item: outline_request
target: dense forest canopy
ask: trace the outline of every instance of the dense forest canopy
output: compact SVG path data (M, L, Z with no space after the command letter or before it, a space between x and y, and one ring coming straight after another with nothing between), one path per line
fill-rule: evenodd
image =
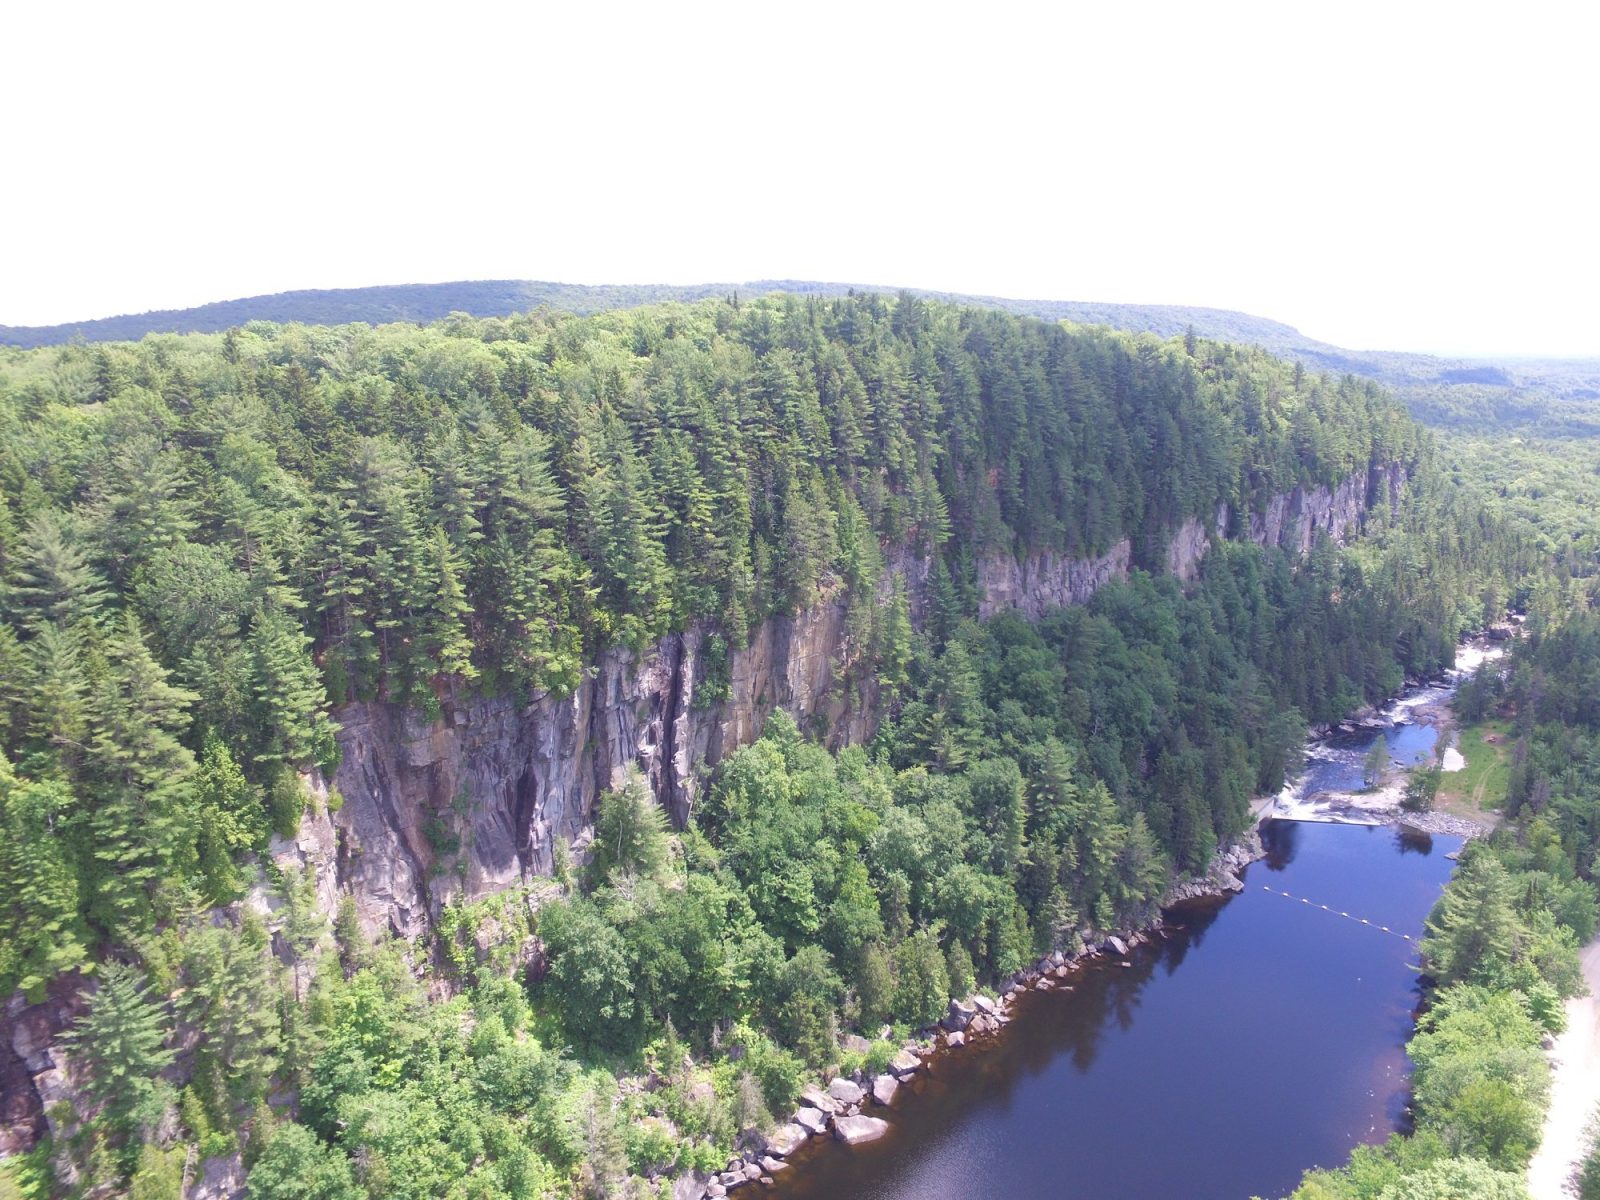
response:
M1128 536L1151 566L1168 530L1227 501L1236 514L1300 483L1333 483L1375 461L1410 460L1418 450L1417 431L1370 385L1310 377L1259 354L1206 344L1203 351L901 299L861 298L659 308L580 319L550 315L379 329L250 326L218 337L152 338L136 346L70 347L9 357L4 374L6 524L0 543L8 564L59 551L79 555L171 650L217 651L215 638L194 637L191 586L229 592L230 634L278 635L289 613L313 637L335 700L380 694L426 704L430 679L442 673L486 675L485 687L569 688L585 651L611 641L642 643L698 615L719 618L732 636L835 585L870 586L884 547L943 549L962 588L978 554L1050 550L1091 555ZM183 680L201 692L249 690L226 664L212 662Z
M93 1113L55 1153L94 1186L168 1180L189 1151L247 1154L254 1196L626 1194L626 1179L723 1162L740 1131L784 1110L807 1073L838 1063L843 1033L903 1033L1050 948L1149 916L1175 872L1199 870L1292 764L1307 721L1331 720L1449 662L1457 635L1516 603L1553 613L1565 593L1533 582L1549 551L1540 531L1451 481L1422 432L1381 389L1191 336L1166 342L927 302L869 296L712 300L590 316L454 317L430 327L249 325L223 333L0 354L0 989L35 998L66 972L101 978L72 1044L87 1069ZM880 675L889 709L875 742L830 756L780 713L760 741L725 760L688 828L671 832L640 778L602 796L589 863L558 860L556 880L443 911L429 943L367 945L350 909L321 912L307 881L262 860L271 833L292 834L308 801L301 774L335 765L340 706L380 699L437 714L443 693L464 688L521 699L571 690L600 647L641 646L697 620L735 646L763 620L828 597L848 603L860 661ZM1186 588L1164 574L1170 535L1189 517L1236 535L1275 494L1341 482L1394 462L1411 473L1403 506L1374 510L1361 541L1306 556L1221 541ZM1127 540L1135 570L1080 609L976 623L980 563L1026 554L1098 555ZM928 560L927 609L915 631L890 564ZM512 975L536 938L545 975L526 989ZM292 1122L267 1100L294 1094Z

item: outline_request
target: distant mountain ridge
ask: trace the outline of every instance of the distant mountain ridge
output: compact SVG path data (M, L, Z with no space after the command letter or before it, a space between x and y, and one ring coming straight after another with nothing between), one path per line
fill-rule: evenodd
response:
M216 302L186 309L164 310L46 326L0 326L0 346L31 347L57 345L79 338L89 341L133 341L152 333L217 332L253 321L317 324L431 322L458 311L478 317L502 316L544 306L579 314L665 302L693 302L737 293L752 296L778 292L829 297L858 292L909 293L927 298L1000 309L1014 314L1150 333L1164 338L1182 335L1191 329L1201 337L1256 345L1318 371L1358 374L1398 388L1462 385L1536 389L1561 398L1600 399L1600 360L1517 360L1455 359L1401 352L1349 350L1307 337L1287 324L1241 312L1201 307L1022 299L870 285L796 280L767 280L689 285L583 285L531 280L482 280L337 289L308 289Z

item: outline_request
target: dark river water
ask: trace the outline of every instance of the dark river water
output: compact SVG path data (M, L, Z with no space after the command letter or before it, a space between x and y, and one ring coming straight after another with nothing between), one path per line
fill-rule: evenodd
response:
M1248 868L1245 892L1223 902L1186 906L1169 914L1169 936L1134 952L1131 966L1101 959L1078 974L1073 992L1029 993L1003 1037L941 1057L890 1110L891 1134L880 1142L852 1149L814 1138L771 1194L791 1200L964 1200L977 1197L1059 1197L1071 1200L1229 1200L1285 1196L1308 1166L1341 1164L1355 1143L1381 1141L1403 1121L1407 1067L1403 1049L1417 997L1416 937L1453 864L1444 855L1460 847L1460 838L1401 836L1394 828L1273 821L1264 830L1270 857Z

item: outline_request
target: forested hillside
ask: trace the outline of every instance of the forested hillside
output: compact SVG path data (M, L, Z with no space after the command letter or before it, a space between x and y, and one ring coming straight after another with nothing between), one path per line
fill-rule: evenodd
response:
M1240 312L1188 306L1004 298L910 289L921 300L997 309L1014 315L1108 327L1167 339L1192 333L1208 339L1252 345L1321 373L1352 374L1398 389L1416 416L1429 423L1448 423L1473 410L1524 411L1530 406L1588 404L1600 397L1600 360L1451 358L1428 354L1343 348L1311 338L1283 323ZM218 332L254 321L311 324L433 322L458 314L476 317L506 317L543 306L564 312L583 314L669 302L690 303L733 296L760 297L776 292L814 298L838 298L886 290L880 287L800 280L764 280L693 285L582 285L526 280L481 280L287 292L212 303L189 309L151 312L33 327L0 325L0 346L48 346L73 342L134 340L152 333Z
M0 345L31 346L60 345L80 338L95 341L136 340L150 333L218 332L253 321L311 324L433 322L458 313L478 317L506 317L544 306L579 315L669 302L690 303L733 296L756 298L777 292L812 298L837 298L886 291L880 287L796 280L771 280L693 285L580 285L528 280L482 280L445 283L297 291L217 302L183 310L169 310L34 327L0 325ZM919 299L998 309L1017 315L1105 326L1170 338L1191 329L1208 338L1253 344L1282 355L1298 350L1324 354L1326 369L1350 369L1353 362L1336 361L1339 349L1309 340L1286 325L1236 312L1192 307L1024 300L911 290Z
M921 301L861 296L710 301L580 317L552 313L415 326L245 326L225 333L0 353L0 737L0 989L26 1003L77 992L66 1111L28 1118L56 1138L12 1173L19 1186L158 1194L195 1162L247 1164L254 1196L627 1194L642 1179L718 1163L742 1130L784 1110L807 1073L837 1061L845 1031L913 1030L958 995L1088 931L1127 927L1245 823L1248 797L1278 784L1309 721L1328 720L1446 662L1458 634L1526 594L1543 549L1524 525L1448 485L1422 433L1379 388L1193 337L1163 342ZM884 691L884 724L873 744L829 755L784 715L718 768L685 828L671 830L641 777L616 779L592 814L593 846L500 896L443 906L427 939L370 944L351 909L266 854L292 837L337 765L347 705L384 702L433 719L461 692L525 702L574 691L602 649L646 646L694 622L712 631L701 683L714 702L729 658L767 621L825 601L846 604L856 662ZM1298 554L1247 543L1253 520L1291 493L1338 488L1392 464L1411 477L1398 510L1380 497L1359 543ZM1099 556L1126 540L1133 573L1033 626L1014 615L977 624L984 563ZM1175 533L1223 521L1188 588L1165 573ZM927 566L917 613L892 562ZM441 863L456 849L442 814L425 832Z

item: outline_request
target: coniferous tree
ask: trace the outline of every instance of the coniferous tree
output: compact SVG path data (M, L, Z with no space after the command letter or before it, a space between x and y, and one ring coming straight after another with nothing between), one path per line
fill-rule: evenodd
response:
M171 1029L163 1009L149 997L144 976L135 969L112 962L101 969L99 986L91 999L87 1014L69 1034L70 1045L87 1068L86 1089L92 1101L100 1106L104 1127L123 1144L121 1159L127 1170L137 1158L140 1143L154 1131L172 1101L171 1090L161 1076L176 1056L166 1045Z
M328 753L332 730L324 711L325 693L309 653L311 640L288 614L279 609L260 606L254 614L246 644L252 660L261 745L254 758L261 763L281 762L298 768Z
M80 967L88 960L88 936L80 921L77 864L70 859L64 833L71 817L72 791L63 781L34 782L18 778L4 756L0 754L0 994L20 987L35 1001L43 987L58 974Z
M7 605L25 629L36 630L47 623L61 630L95 620L109 596L106 584L90 564L85 553L56 514L46 510L35 516L25 531L15 556L14 574L6 592Z
M168 683L168 674L149 653L137 621L129 614L107 640L108 673L88 702L90 734L77 779L83 805L72 821L92 849L90 913L102 927L126 934L148 928L157 914L152 901L162 889L180 889L191 864L185 845L185 810L190 797L194 762L191 752L179 741L194 695Z

